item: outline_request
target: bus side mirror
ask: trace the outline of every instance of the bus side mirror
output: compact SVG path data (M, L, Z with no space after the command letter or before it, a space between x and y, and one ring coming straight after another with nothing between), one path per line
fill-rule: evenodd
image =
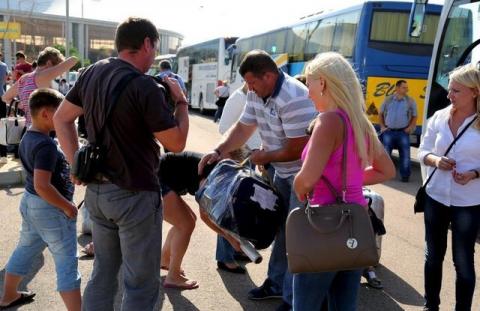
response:
M410 14L409 21L409 25L408 34L410 37L414 37L417 38L421 35L424 23L425 15L425 11L428 0L414 0Z

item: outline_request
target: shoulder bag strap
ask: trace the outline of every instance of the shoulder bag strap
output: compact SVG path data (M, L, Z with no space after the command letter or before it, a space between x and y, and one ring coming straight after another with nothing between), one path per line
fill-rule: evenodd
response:
M465 131L476 121L477 117L476 115L465 127L455 138L449 146L443 156L446 156L449 152L453 146L457 141L465 132ZM424 182L423 187L427 187L426 186L430 181L437 169L437 167L435 167L433 171L427 179L425 183Z
M344 129L343 133L344 133L343 149L342 164L342 194L340 195L333 186L327 178L322 174L321 178L325 183L331 192L335 196L337 203L342 203L340 202L346 203L346 173L347 153L348 137L347 126L347 122L342 114L337 112L341 119L344 125Z
M121 79L114 88L111 95L110 100L107 104L106 114L105 115L104 126L101 127L100 132L96 136L95 142L97 145L102 143L104 133L113 110L114 106L118 100L118 99L125 89L130 82L137 77L141 76L141 74L136 72L131 72L122 77Z

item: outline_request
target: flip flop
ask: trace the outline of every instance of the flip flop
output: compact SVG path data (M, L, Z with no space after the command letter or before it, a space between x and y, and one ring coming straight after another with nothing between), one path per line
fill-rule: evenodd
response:
M163 282L163 287L165 288L169 288L183 290L188 290L197 289L199 286L200 285L196 282L195 282L191 284L185 284L181 285L166 283L168 282Z
M5 310L12 307L22 305L28 303L32 301L36 294L32 292L20 292L20 297L13 301L9 304L8 305L0 306L0 310Z

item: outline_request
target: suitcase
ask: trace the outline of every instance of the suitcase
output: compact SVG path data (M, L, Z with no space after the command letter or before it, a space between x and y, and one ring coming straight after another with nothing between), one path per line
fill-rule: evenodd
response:
M281 205L281 200L279 195L269 183L259 176L249 167L241 165L237 162L228 159L220 162L209 175L206 182L196 193L196 199L200 207L206 211L212 221L223 229L227 230L252 243L256 249L263 249L268 247L273 241L281 223L285 220L286 214L285 210Z
M386 232L384 225L384 201L382 196L376 192L368 188L364 187L363 190L363 194L367 201L368 201L369 211L374 229L376 238L377 249L380 257L381 257L381 253L382 237Z

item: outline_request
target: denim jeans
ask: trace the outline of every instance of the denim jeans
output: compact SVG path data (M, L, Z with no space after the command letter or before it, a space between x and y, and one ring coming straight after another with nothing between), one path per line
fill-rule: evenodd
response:
M286 255L285 228L285 222L279 229L274 242L268 268L268 278L274 285L275 289L282 292L283 300L292 306L292 284L293 280L292 275L288 270L288 264ZM288 207L288 211L303 205L298 200L293 190L292 184L293 186L294 175L287 178L282 178L275 174L273 182L281 197L283 205Z
M76 219L70 219L59 209L51 205L38 196L25 191L20 204L20 210L22 218L22 222L19 242L8 262L6 268L6 272L20 276L26 276L32 266L33 261L38 254L42 253L47 246L53 257L55 265L57 280L57 291L63 292L74 290L80 288L81 279L78 269L77 240L76 242Z
M424 216L425 226L425 238L426 244L424 273L426 306L433 310L438 310L440 303L440 294L442 278L442 270L443 262L447 247L447 240L448 228L451 223L452 239L452 250L453 260L456 272L456 311L471 310L472 300L474 292L476 279L474 261L474 252L477 234L480 226L480 205L466 207L450 206L446 206L428 197L425 208Z
M316 273L304 273L294 274L293 279L293 311L300 311L321 310L324 299L328 297L329 311L353 311L357 309L357 298L360 285L360 281L362 269L356 270Z
M124 285L124 291L121 310L153 310L158 298L160 279L160 261L162 234L162 216L160 191L156 192L147 191L135 192L122 189L115 184L88 184L84 203L89 211L92 222L92 236L95 247L95 254L92 274L84 293L82 309L90 311L100 310L104 311L113 310L114 300L118 287L117 279L119 270L122 265Z
M393 149L398 149L399 155L399 161L400 169L399 167L401 177L407 178L411 175L410 168L410 142L409 135L403 131L398 131L388 130L382 133L382 142L387 153L391 156Z
M217 235L216 257L216 261L226 263L231 263L235 261L234 257L235 251L235 250L226 239L219 235Z

